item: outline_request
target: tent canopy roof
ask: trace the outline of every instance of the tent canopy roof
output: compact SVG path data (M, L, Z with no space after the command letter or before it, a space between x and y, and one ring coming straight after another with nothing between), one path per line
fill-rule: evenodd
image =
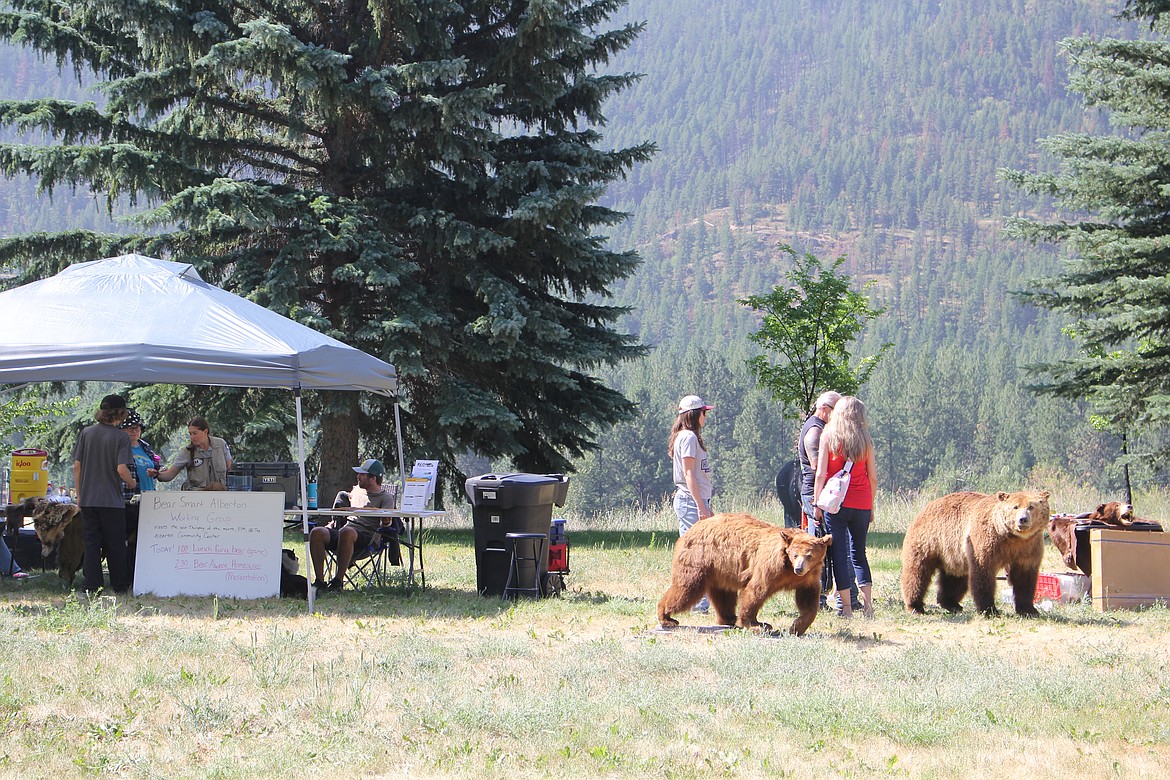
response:
M396 394L397 380L394 366L202 280L192 265L136 255L124 256L72 265L55 276L0 293L0 383L85 380L272 388L367 391L389 396Z

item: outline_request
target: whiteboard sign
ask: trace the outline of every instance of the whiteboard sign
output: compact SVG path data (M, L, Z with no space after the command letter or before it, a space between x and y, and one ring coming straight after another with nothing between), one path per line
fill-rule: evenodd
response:
M188 595L215 595L240 598L260 598L278 595L282 549L284 494L276 492L147 491L142 492L133 593L163 596Z

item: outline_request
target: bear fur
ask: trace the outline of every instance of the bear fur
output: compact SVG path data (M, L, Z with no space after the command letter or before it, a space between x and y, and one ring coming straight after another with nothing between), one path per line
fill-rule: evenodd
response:
M1132 525L1135 519L1132 506L1124 502L1114 501L1100 504L1083 522L1098 522L1117 527L1126 527Z
M1047 491L986 494L970 492L953 493L931 501L908 527L903 546L902 592L906 610L920 614L924 612L924 599L932 577L938 571L938 604L951 613L961 611L961 602L969 588L977 611L988 616L1000 614L995 605L996 575L1005 568L1014 594L1015 611L1022 616L1039 615L1033 602L1044 551L1043 533L1051 519Z
M281 597L289 597L306 599L308 582L305 576L299 574L299 561L294 551L286 548L282 550L282 564L279 587Z
M16 535L23 526L25 517L31 515L35 508L37 499L34 497L28 497L15 504L9 504L5 505L5 526L4 533L8 535Z
M772 627L757 620L758 611L770 597L781 590L794 590L798 614L789 631L799 636L804 634L817 615L819 605L821 569L832 537L816 538L798 529L778 527L746 514L719 514L695 523L676 543L671 572L671 585L658 603L658 619L663 628L672 628L680 625L670 615L693 607L706 593L719 624L769 631Z
M1048 525L1048 533L1054 545L1060 553L1063 561L1068 568L1075 571L1080 571L1076 561L1077 553L1077 541L1075 533L1075 526L1084 520L1065 516L1052 517Z
M36 498L32 515L34 528L42 546L42 556L47 557L57 550L58 576L72 587L77 571L81 568L84 551L83 522L80 515L80 507L75 504L48 501L43 498Z

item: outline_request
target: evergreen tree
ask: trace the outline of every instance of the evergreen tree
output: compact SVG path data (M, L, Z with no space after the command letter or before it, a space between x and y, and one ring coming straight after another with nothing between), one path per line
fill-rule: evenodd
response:
M413 453L440 458L453 477L456 455L468 449L535 471L561 471L592 446L596 432L631 414L632 404L593 375L598 369L641 354L641 346L613 326L625 309L606 304L612 285L635 271L636 254L608 249L600 233L625 215L594 203L606 185L652 154L649 144L602 149L603 103L635 80L632 74L600 75L596 69L637 37L640 24L598 30L625 0L254 0L195 2L188 0L10 0L0 19L0 39L29 45L100 84L101 104L48 98L0 102L0 125L47 134L50 145L0 145L0 167L6 175L29 174L48 192L80 186L142 206L133 236L74 230L5 239L0 250L28 279L44 277L75 261L135 250L193 262L203 277L398 366L405 403L404 434ZM393 423L388 402L339 392L306 401L320 417L323 491L349 483L359 455L359 430L382 442Z
M1152 35L1142 40L1075 38L1062 42L1073 64L1072 90L1081 94L1088 106L1106 109L1123 132L1105 135L1067 133L1045 139L1041 145L1061 160L1061 169L1054 173L1005 172L1005 177L1030 193L1051 197L1069 210L1090 216L1068 221L1017 220L1012 227L1016 236L1063 245L1070 257L1060 274L1035 281L1023 296L1042 307L1071 314L1077 322L1067 330L1080 345L1081 355L1032 367L1042 377L1033 387L1040 393L1091 400L1110 427L1123 434L1139 426L1163 426L1170 417L1170 194L1164 185L1170 174L1170 112L1164 99L1170 83L1165 64L1170 57L1170 2L1129 2L1122 16L1149 19Z

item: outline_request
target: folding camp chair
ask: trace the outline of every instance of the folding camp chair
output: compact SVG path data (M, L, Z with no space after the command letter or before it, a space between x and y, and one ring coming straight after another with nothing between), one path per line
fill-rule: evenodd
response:
M390 567L402 565L402 546L406 545L405 541L400 540L400 529L397 525L382 526L373 536L369 544L364 547L356 547L349 568L344 574L344 580L354 589L384 588L390 583ZM326 550L325 570L326 580L330 582L336 575L336 552L331 550Z

